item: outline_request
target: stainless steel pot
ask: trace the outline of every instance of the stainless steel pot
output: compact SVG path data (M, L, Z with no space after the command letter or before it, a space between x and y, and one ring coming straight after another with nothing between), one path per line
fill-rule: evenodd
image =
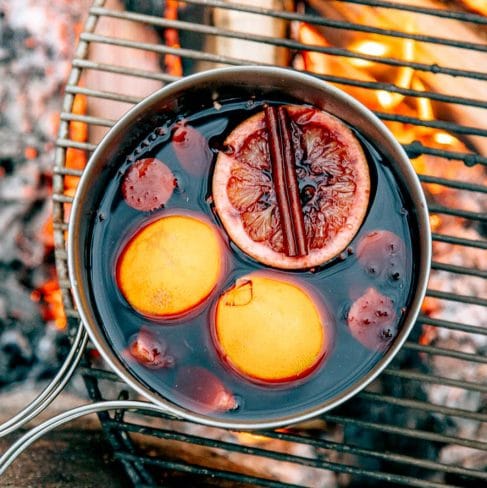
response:
M178 416L210 425L239 429L270 428L298 422L327 411L345 401L369 384L391 361L403 344L413 327L426 291L431 259L431 236L426 202L418 179L405 152L388 130L376 116L353 98L324 82L313 77L286 69L261 67L235 67L209 71L194 75L173 83L148 97L127 113L109 132L95 150L81 179L73 205L69 226L68 249L69 271L75 301L83 322L91 339L107 362L122 379L141 395ZM191 109L198 110L203 106L209 106L215 98L228 99L234 97L244 100L253 96L257 99L288 98L292 101L310 104L328 111L355 127L368 139L376 144L391 163L396 173L409 193L418 226L416 230L419 261L415 263L416 285L400 331L390 348L374 367L358 381L329 400L315 407L291 416L254 421L218 419L211 416L194 413L171 402L141 383L125 366L109 344L100 324L89 291L89 274L86 263L90 239L90 223L96 211L100 196L104 191L107 181L121 155L128 154L135 143L167 114L173 116Z

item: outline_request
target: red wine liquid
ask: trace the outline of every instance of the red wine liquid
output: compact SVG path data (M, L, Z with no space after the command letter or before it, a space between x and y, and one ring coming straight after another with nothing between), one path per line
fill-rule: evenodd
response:
M207 169L180 163L171 139L179 136L180 121L173 120L147 134L131 154L121 158L119 167L101 197L97 214L92 223L92 237L89 260L92 298L108 341L132 373L145 385L177 405L201 412L208 410L190 399L180 388L180 384L194 383L194 390L219 396L221 389L197 371L210 371L235 398L230 411L212 413L215 417L256 421L271 420L316 407L352 386L373 368L388 348L373 350L366 347L352 335L347 322L347 315L354 301L372 287L392 300L397 315L392 334L397 335L414 288L414 268L417 262L412 231L416 226L406 192L394 174L389 163L371 143L354 130L364 149L370 167L372 192L367 215L361 228L347 250L338 258L318 269L292 272L276 271L305 283L318 298L329 319L325 333L330 339L324 360L308 375L294 382L266 385L253 382L238 375L219 356L212 339L211 324L212 311L218 297L232 286L238 278L254 271L268 269L241 252L228 238L218 220L212 204L211 191L212 167L227 135L241 122L263 108L264 101L235 101L221 102L221 107L207 109L184 118L184 124L199 131L191 150L207 152L208 158L195 153L199 165L209 164ZM202 214L220 228L224 239L228 258L224 278L206 302L193 313L176 320L150 319L136 312L121 294L116 279L116 263L127 242L145 225L164 216L168 212L174 213L176 209ZM163 208L150 212L137 211L126 204L122 195L121 186L126 169L137 160L150 157L160 159L170 168L177 180L177 185L170 199ZM356 256L357 245L363 237L375 230L384 230L394 233L402 242L404 271L397 271L379 279L371 269L365 269ZM155 369L142 365L126 352L142 328L166 345L166 353L170 358L166 367ZM188 379L185 374L194 376Z

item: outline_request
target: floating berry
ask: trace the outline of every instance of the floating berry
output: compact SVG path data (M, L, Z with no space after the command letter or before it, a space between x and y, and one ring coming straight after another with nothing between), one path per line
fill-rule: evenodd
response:
M157 338L154 334L147 330L143 329L138 334L135 339L130 345L127 352L142 365L150 369L158 369L166 367L172 367L174 364L174 359L171 355L167 354L167 344L161 339Z
M174 131L172 137L172 142L175 153L182 167L191 174L195 176L201 176L207 172L212 159L212 153L204 136L195 128L182 122L175 124Z
M392 300L388 297L383 295L374 288L368 288L363 295L356 300L352 305L348 314L348 325L353 336L366 347L373 350L382 350L386 348L396 334L397 328L395 309Z
M154 158L145 158L137 161L131 165L125 174L122 184L122 194L127 204L133 208L142 211L152 211L157 209L164 205L170 198L176 185L176 180L170 169L162 162Z
M198 366L189 366L181 369L178 374L175 386L176 391L185 396L187 400L195 403L194 408L201 413L224 412L238 408L238 403L234 396L224 386L220 379L206 369Z
M375 230L365 235L360 241L357 247L357 257L367 273L372 276L386 278L392 281L400 281L404 275L405 267L405 247L403 241L395 234L389 231L383 230Z

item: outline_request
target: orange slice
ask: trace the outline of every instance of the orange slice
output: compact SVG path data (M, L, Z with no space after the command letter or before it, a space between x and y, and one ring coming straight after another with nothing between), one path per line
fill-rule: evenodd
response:
M303 256L289 256L284 252L283 233L272 175L269 151L269 139L264 112L260 112L246 120L230 133L225 142L228 151L220 152L216 162L212 185L215 207L226 231L234 242L246 253L263 264L284 269L304 269L324 264L342 252L349 244L362 224L368 206L370 190L370 180L368 164L360 143L347 126L335 117L323 111L310 107L290 105L285 107L291 122L295 168L303 217L307 249L307 254Z
M138 232L130 241L122 252L117 265L117 279L121 292L132 307L141 313L152 316L169 316L187 312L206 299L215 287L221 273L222 253L221 241L217 232L213 225L201 219L186 215L169 215L149 224Z
M323 356L325 351L325 333L323 320L318 308L311 296L297 284L285 281L272 274L252 273L237 280L234 286L225 292L218 300L215 319L215 337L218 348L223 356L234 369L245 376L262 381L273 382L287 381L303 377L312 370Z

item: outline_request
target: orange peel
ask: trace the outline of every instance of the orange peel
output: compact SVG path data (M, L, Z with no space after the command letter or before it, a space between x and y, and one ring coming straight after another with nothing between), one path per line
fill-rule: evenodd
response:
M219 350L226 361L238 372L247 377L266 382L280 382L294 380L305 376L317 365L324 354L326 341L324 321L319 309L312 297L305 289L297 284L270 273L252 273L236 280L236 284L221 295L216 306L214 336Z
M264 111L258 112L242 122L229 134L224 143L227 149L219 153L215 165L212 181L212 192L216 211L226 232L235 244L244 252L262 264L282 269L304 269L322 265L339 255L349 245L361 226L367 212L370 194L370 174L367 159L358 139L344 123L333 115L318 109L306 106L286 105L285 109L299 133L299 151L294 150L298 163L295 170L300 188L300 203L303 216L308 252L302 256L286 255L280 211L277 204L276 189L272 177L268 130Z
M222 245L218 232L212 224L202 219L187 215L167 215L145 226L131 239L124 249L117 263L117 282L124 297L133 308L144 315L160 317L169 317L189 311L206 299L214 289L221 275L222 263Z

